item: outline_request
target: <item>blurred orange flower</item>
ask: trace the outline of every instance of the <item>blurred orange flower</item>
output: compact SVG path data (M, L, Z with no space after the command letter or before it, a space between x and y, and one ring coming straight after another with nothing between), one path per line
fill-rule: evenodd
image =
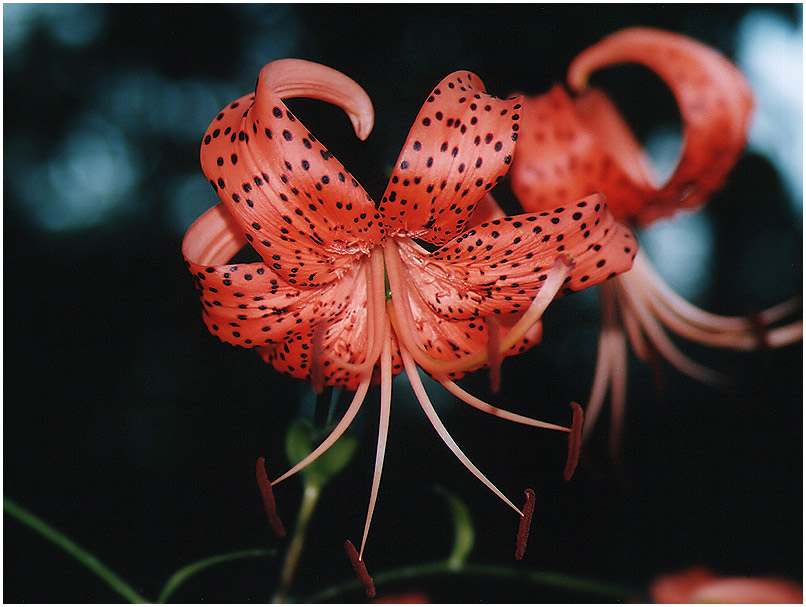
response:
M693 568L683 572L658 578L650 587L650 594L654 603L715 603L738 604L803 604L803 590L801 586L789 580L780 578L746 577L718 577L705 568Z

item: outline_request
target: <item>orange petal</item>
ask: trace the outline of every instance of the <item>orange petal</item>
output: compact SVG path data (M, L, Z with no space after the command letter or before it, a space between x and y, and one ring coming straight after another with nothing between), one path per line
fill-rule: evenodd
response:
M580 54L571 64L568 75L569 84L576 90L583 89L590 74L597 69L619 63L630 62L642 64L657 73L671 89L678 103L683 121L683 150L678 164L670 180L646 202L647 207L637 218L642 224L670 214L680 208L691 208L703 204L709 195L721 186L745 145L753 106L753 97L749 84L737 67L715 50L682 35L649 28L629 28L609 36Z
M676 604L689 603L763 604L803 604L803 588L794 582L779 578L745 577L718 577L706 569L697 567L679 573L661 577L654 581L650 587L650 594L654 603L672 603Z
M771 578L749 578L733 577L717 579L704 584L695 591L690 599L690 603L723 603L746 604L803 604L803 590L801 586L788 580Z
M355 265L341 279L317 290L300 290L274 275L264 262L225 264L241 247L245 241L224 206L220 204L207 212L190 227L183 242L183 250L189 270L193 275L203 304L204 320L209 330L223 341L243 347L273 346L262 352L265 358L278 369L299 378L310 380L312 349L311 345L318 323L327 323L323 346L329 361L323 370L324 380L328 385L357 386L357 379L339 371L338 361L362 362L367 338L366 313L366 273L361 265Z
M652 599L655 603L678 604L689 603L693 594L700 586L716 578L710 570L700 567L695 567L682 572L663 576L656 579L651 585L649 590Z
M556 85L548 93L524 100L522 127L510 176L513 191L526 212L548 211L597 192L604 192L611 212L618 218L631 216L642 206L646 193L646 187L636 187L636 175L629 175L622 164L613 159L612 152L583 123L575 103L560 85ZM637 144L630 146L625 138L620 138L622 150L637 149ZM625 162L626 167L642 166L645 162ZM628 129L624 134L632 138ZM640 182L646 182L646 177L642 177Z
M405 143L380 206L390 233L403 232L436 244L441 244L460 233L481 199L507 172L518 136L520 97L501 100L486 93L482 82L474 74L462 71L453 73L442 80L427 99L419 113Z
M562 292L577 291L597 284L630 268L637 249L634 237L628 229L615 222L598 194L572 204L539 214L511 216L479 225L427 256L426 263L407 262L410 267L413 263L423 275L414 279L423 297L437 313L451 319L496 315L517 314L528 307L557 257L566 255L575 265Z
M749 85L736 67L714 50L681 35L645 28L630 28L612 35L578 55L569 69L569 84L583 93L573 102L559 85L546 94L524 101L523 124L511 175L513 189L526 210L545 210L597 191L604 194L616 219L638 225L645 225L661 217L673 215L678 209L698 207L722 185L745 145L753 103ZM623 62L640 63L655 71L670 87L677 100L683 120L683 149L675 171L665 185L657 185L652 167L626 122L607 96L599 90L585 88L589 74L602 67Z
M374 203L353 177L293 115L282 101L281 96L313 96L346 104L357 93L348 91L341 98L323 85L361 90L353 81L332 69L294 59L298 81L286 74L271 81L271 64L261 72L255 95L245 96L229 105L213 121L204 136L201 151L201 163L206 176L248 239L267 263L273 254L284 260L273 273L300 287L312 287L327 283L336 276L336 267L349 264L350 255L366 251L382 239L382 227ZM354 248L346 250L344 246L325 246L349 242ZM357 118L362 129L367 119Z

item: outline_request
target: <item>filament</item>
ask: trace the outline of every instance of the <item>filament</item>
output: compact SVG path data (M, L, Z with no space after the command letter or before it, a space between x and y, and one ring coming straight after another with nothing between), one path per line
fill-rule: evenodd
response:
M402 276L403 268L399 255L397 251L386 256L388 275L393 297L385 302L395 332L420 366L435 377L439 377L477 367L489 361L487 351L479 351L456 360L436 359L425 351L416 338L417 330L411 312L406 283ZM554 298L573 267L564 257L558 257L554 263L538 293L522 316L499 342L498 347L499 353L503 354L513 347L541 317L545 310ZM399 309L393 304L396 297L400 303Z
M467 392L455 383L447 380L440 382L446 389L467 404L486 413L490 414L499 418L534 427L565 432L571 432L570 428L534 419L501 409L490 404Z
M271 485L275 485L295 474L307 466L314 461L332 446L343 434L352 422L364 401L371 379L371 375L367 375L360 383L356 391L352 401L347 411L340 421L330 434L324 441L302 460L281 476L272 482Z
M381 478L388 434L388 428L391 405L392 379L391 346L391 338L384 338L380 362L381 372L381 390L380 413L378 439L374 472L367 515L358 559L362 558L375 506Z
M439 418L420 380L417 368L411 356L407 350L401 349L401 357L411 385L424 412L442 440L467 469L486 486L510 507L520 515L524 516L522 512L472 463L455 442Z

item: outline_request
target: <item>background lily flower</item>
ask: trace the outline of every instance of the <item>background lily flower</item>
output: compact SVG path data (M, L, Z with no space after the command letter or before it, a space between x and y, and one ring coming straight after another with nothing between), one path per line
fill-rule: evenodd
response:
M388 427L392 376L405 369L420 404L441 438L468 469L516 512L523 514L466 457L440 421L418 375L418 365L465 402L491 414L523 424L567 432L574 452L581 419L576 413L571 428L543 422L497 409L465 392L452 381L466 372L518 352L540 341L540 316L555 296L597 284L630 268L637 249L631 231L616 223L597 194L545 212L493 219L468 228L473 211L508 169L518 135L521 98L497 99L486 93L477 76L468 72L451 73L433 90L417 116L381 201L377 205L345 168L290 112L281 99L303 95L328 101L344 108L362 140L372 128L373 114L369 98L355 82L330 68L299 60L281 60L262 69L255 94L242 97L222 110L207 130L201 148L201 167L223 202L207 212L187 231L182 250L200 292L206 326L222 341L257 350L276 369L312 383L318 389L325 385L355 389L355 398L333 432L310 455L272 483L278 483L305 467L333 444L354 419L373 380L381 382L380 421L375 471L359 557L361 561L380 481ZM229 259L249 243L262 261L236 264Z
M651 599L656 603L678 604L689 603L763 604L801 604L803 600L803 588L790 580L778 578L756 577L718 577L706 568L693 568L686 571L661 577L654 581L650 588Z
M568 83L579 95L572 99L559 84L545 94L524 100L522 135L510 174L513 190L525 210L539 211L597 191L603 194L616 218L638 228L683 210L700 207L725 181L744 147L753 107L752 91L741 72L717 51L682 35L649 28L629 28L611 35L579 54L568 69ZM632 270L600 288L603 317L596 368L582 435L590 434L609 388L612 405L611 448L618 443L626 398L627 339L640 360L652 361L658 354L687 375L713 385L727 385L726 377L689 359L669 339L666 328L684 338L710 346L740 350L779 347L802 339L802 321L774 328L767 328L793 313L800 305L799 299L793 299L749 317L723 317L703 311L686 301L666 285L641 251ZM606 94L587 85L591 72L617 63L639 63L653 70L670 88L678 104L683 122L682 150L673 173L665 183L659 183L652 166L629 126Z

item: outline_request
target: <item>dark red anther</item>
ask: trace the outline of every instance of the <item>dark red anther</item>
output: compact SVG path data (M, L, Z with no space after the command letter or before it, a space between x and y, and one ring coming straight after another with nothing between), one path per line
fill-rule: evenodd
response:
M581 446L581 433L583 422L583 412L581 406L577 403L572 401L570 404L573 412L571 429L569 433L568 442L568 454L563 476L565 481L570 481L578 462Z
M487 365L489 368L489 378L491 391L497 393L500 387L501 367L503 359L500 349L499 323L493 315L484 319L487 331Z
M358 576L360 581L364 587L366 594L369 598L374 598L376 594L373 579L369 574L365 564L360 558L353 544L348 539L344 546L348 556L354 569Z
M256 472L257 480L270 524L274 532L280 537L284 537L286 532L279 516L277 513L271 484L268 478L265 467L265 461L263 457L259 457L257 461Z
M526 501L522 510L523 513L520 520L517 536L516 552L515 556L517 560L521 560L525 552L530 529L531 522L534 510L536 497L533 490L527 488L525 491Z

